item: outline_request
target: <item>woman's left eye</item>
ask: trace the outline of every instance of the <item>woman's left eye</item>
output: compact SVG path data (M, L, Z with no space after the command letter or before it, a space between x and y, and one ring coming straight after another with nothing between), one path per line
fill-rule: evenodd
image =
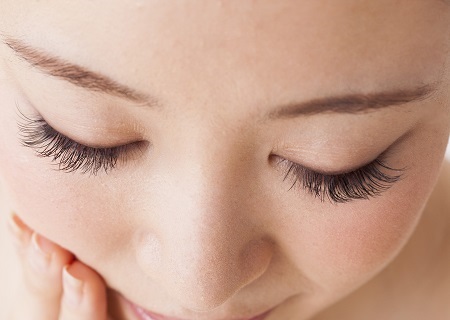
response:
M292 185L289 190L296 185L310 194L323 202L326 198L333 204L344 203L355 200L369 199L380 195L401 179L406 168L395 169L387 165L385 161L385 152L372 162L354 171L335 175L328 175L316 172L291 161L282 158L278 161L285 173L284 181L289 177L294 180Z
M126 155L130 152L132 148L138 147L139 142L129 144L121 146L108 148L95 148L86 146L74 141L60 133L50 126L42 117L38 116L31 118L19 113L22 120L19 124L20 139L23 146L34 148L38 156L51 158L54 163L58 165L58 170L66 172L70 172L79 171L84 174L87 173L95 175L101 170L107 173L116 167L119 160L126 160Z

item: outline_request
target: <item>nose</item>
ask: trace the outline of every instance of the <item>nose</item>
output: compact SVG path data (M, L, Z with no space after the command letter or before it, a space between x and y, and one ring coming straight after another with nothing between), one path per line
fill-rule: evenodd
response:
M142 242L138 249L138 254L141 268L164 288L169 296L174 299L184 307L194 311L205 312L219 307L241 289L260 278L268 268L273 254L273 244L259 216L263 210L264 203L256 201L252 194L252 190L245 178L245 173L221 166L217 161L214 167L210 165L198 166L200 160L196 159L197 166L191 163L189 170L175 166L179 171L173 174L177 176L176 183L169 185L159 186L157 193L152 196L152 210L157 210L156 226L152 226L152 231L148 242ZM161 257L156 267L151 255L158 251ZM225 177L222 172L228 173Z
M263 274L269 265L272 254L270 242L263 239L249 239L242 228L232 227L222 227L216 224L210 225L206 223L203 227L191 231L189 236L180 238L172 242L168 251L168 258L165 262L164 270L166 270L164 277L168 284L167 288L171 296L175 297L177 301L185 307L195 311L203 312L212 310L220 306L242 288L256 280Z

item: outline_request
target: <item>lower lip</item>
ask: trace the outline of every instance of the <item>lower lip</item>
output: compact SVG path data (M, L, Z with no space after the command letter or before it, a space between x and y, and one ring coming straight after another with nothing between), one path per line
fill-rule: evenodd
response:
M186 320L188 319L184 319L169 317L158 314L153 313L143 309L124 298L124 299L131 308L136 316L141 320ZM258 316L257 316L250 319L232 319L235 320L264 320L269 314L272 310L270 310Z

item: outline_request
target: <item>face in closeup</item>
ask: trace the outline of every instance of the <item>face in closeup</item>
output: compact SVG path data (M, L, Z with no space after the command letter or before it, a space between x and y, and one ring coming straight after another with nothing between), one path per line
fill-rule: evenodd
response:
M409 0L395 1L264 1L260 2L196 1L31 1L1 0L0 29L3 41L0 46L0 174L14 209L31 227L74 253L104 278L113 296L122 296L154 312L193 319L224 319L253 316L276 306L270 319L309 317L361 286L392 261L414 230L435 182L442 161L450 126L449 53L450 7L442 1Z

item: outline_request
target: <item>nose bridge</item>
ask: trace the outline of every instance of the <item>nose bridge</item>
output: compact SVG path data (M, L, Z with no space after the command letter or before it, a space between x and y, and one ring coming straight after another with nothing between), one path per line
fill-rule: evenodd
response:
M162 253L161 274L168 292L185 306L193 310L210 310L222 304L242 287L261 276L270 262L272 251L270 242L263 239L263 230L258 229L251 215L250 197L247 178L250 173L248 169L251 165L248 152L241 152L231 138L224 143L214 143L217 137L203 140L203 147L210 145L209 149L196 150L192 142L187 157L177 157L174 174L177 178L164 194L172 194L173 200L166 199L165 204L160 203L164 212L159 213L166 215L166 224L160 226Z
M250 216L247 198L252 195L245 194L246 187L244 183L239 184L240 177L245 177L245 161L236 156L236 152L229 151L227 159L218 152L212 152L198 160L197 171L191 171L184 177L192 183L185 191L183 208L179 214L183 217L178 221L182 225L177 233L172 233L166 240L167 267L168 273L165 278L174 280L171 285L173 294L178 296L185 306L198 310L203 310L216 307L228 299L239 289L260 276L264 271L270 259L270 249L254 230L253 220ZM192 294L186 296L187 291Z

